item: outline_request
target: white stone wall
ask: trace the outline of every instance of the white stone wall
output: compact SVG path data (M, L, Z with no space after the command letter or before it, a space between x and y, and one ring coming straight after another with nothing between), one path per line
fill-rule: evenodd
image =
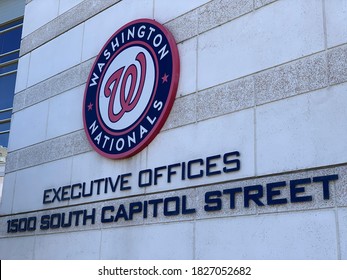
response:
M347 259L347 66L347 2L343 0L177 0L83 0L33 0L26 3L23 34L5 179L0 209L0 259L16 259ZM140 153L126 160L112 160L103 158L90 147L83 130L82 105L85 83L94 59L108 38L125 23L140 18L152 18L163 24L172 32L177 41L181 63L181 74L176 100L169 117L160 134ZM183 181L176 177L171 183L162 182L147 189L134 186L131 190L50 204L42 204L43 190L128 173L136 174L141 170L232 152L240 151L241 169L237 172ZM103 206L157 198L184 195L199 207L195 214L143 219L138 216L132 220L109 224L100 224L22 233L6 233L8 219L72 211L77 209L100 210ZM338 174L339 179L330 183L330 199L323 199L321 183L306 184L307 195L312 195L313 201L259 207L254 203L246 209L241 198L236 199L237 208L207 213L201 209L206 191L210 191L280 182L332 174ZM281 197L291 197L286 187ZM223 196L223 204L229 203Z
M3 182L4 178L2 173L1 175L0 173L0 200L1 198L3 186ZM1 169L1 165L0 168ZM0 171L1 174L1 170Z

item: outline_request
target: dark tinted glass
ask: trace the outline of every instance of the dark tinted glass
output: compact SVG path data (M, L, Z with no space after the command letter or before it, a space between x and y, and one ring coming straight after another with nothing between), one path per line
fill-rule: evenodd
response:
M11 118L12 112L12 110L8 110L10 111L0 112L0 121L4 119L6 119Z
M0 53L3 54L12 51L16 49L19 49L20 45L22 28L20 27L1 33L0 34Z
M4 133L6 134L0 134L0 145L4 147L7 147L8 145L8 143L9 133Z
M19 51L17 51L15 52L4 56L0 56L0 64L8 61L14 60L19 58Z
M12 107L13 103L13 99L14 91L15 87L16 73L12 73L14 74L5 75L0 77L0 110L5 109Z
M7 123L0 123L0 134L2 131L6 131L10 129L10 122L5 122Z
M12 63L0 68L0 74L2 74L12 71L17 70L17 65L18 67L17 63Z
M0 25L0 32L7 29L17 25L23 23L23 19L20 19L13 21L9 23L2 25Z

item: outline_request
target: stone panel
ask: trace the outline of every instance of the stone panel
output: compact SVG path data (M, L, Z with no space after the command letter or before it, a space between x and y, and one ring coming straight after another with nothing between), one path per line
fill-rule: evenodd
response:
M200 221L196 223L196 259L288 259L306 259L310 260L315 259L336 259L337 255L337 247L332 245L336 243L336 231L334 214L333 210L296 213L288 213L277 215L270 215L230 218L219 220Z
M347 2L343 0L337 0L333 1L324 1L325 9L326 22L327 36L327 42L328 48L341 44L346 43L347 41Z
M198 78L198 90L204 89L224 82L242 77L264 69L279 65L300 57L312 54L316 52L324 50L324 36L323 27L321 23L323 18L321 5L314 0L307 1L279 1L271 4L271 9L267 8L257 10L253 13L246 15L200 35L198 42L199 49L198 54L198 63L199 67Z
M31 53L31 57L29 69L28 86L31 86L39 82L44 80L80 63L81 62L82 42L84 27L83 23L49 42L36 49Z
M138 260L155 259L193 259L194 233L194 225L190 222L182 222L177 223L158 225L151 225L139 227L132 227L112 229L102 230L102 239L100 255L100 259L134 259ZM122 240L122 242L111 242L111 240Z
M256 118L257 126L256 130L257 140L257 148L256 152L257 158L257 169L258 175L268 174L307 168L311 168L342 163L346 162L346 158L343 152L346 148L347 127L345 123L341 121L346 113L347 99L345 93L347 84L327 88L260 106L256 108L257 114Z

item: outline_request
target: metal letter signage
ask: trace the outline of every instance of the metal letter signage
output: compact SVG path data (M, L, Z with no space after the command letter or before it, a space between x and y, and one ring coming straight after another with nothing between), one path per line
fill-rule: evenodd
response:
M89 75L84 94L83 111L84 128L88 139L93 148L100 154L108 158L117 159L129 157L144 149L156 136L166 121L175 99L178 84L180 67L177 46L172 34L162 25L151 19L141 19L130 22L116 31L103 47L99 53Z

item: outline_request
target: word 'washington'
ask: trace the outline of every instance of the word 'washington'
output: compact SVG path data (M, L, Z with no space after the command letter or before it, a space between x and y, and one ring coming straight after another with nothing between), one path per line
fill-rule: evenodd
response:
M169 49L167 45L163 43L163 38L162 34L158 33L158 30L152 27L147 28L145 25L141 25L137 30L135 26L131 27L133 28L128 28L125 32L123 31L119 36L114 38L110 43L110 49L106 48L103 54L107 62L113 54L122 46L127 42L131 40L137 39L141 39L151 41L152 45L157 49L157 54L160 55L160 61L169 53ZM98 63L98 67L99 73L93 72L92 83L90 83L89 87L97 85L97 80L99 79L105 65L105 63Z
M236 208L242 208L272 206L284 205L290 203L306 203L311 201L330 200L331 184L332 181L338 180L338 174L329 175L275 182L214 190L207 191L201 194L197 193L197 197L185 195L177 196L158 197L151 199L138 199L134 198L130 201L122 202L122 200L117 200L100 208L82 209L65 212L60 212L16 219L11 219L7 221L7 233L34 231L38 228L41 230L53 230L74 227L95 225L97 223L105 224L128 223L132 221L136 223L142 223L146 220L167 217L195 215L207 212L230 211L230 215ZM310 186L311 194L307 191Z

